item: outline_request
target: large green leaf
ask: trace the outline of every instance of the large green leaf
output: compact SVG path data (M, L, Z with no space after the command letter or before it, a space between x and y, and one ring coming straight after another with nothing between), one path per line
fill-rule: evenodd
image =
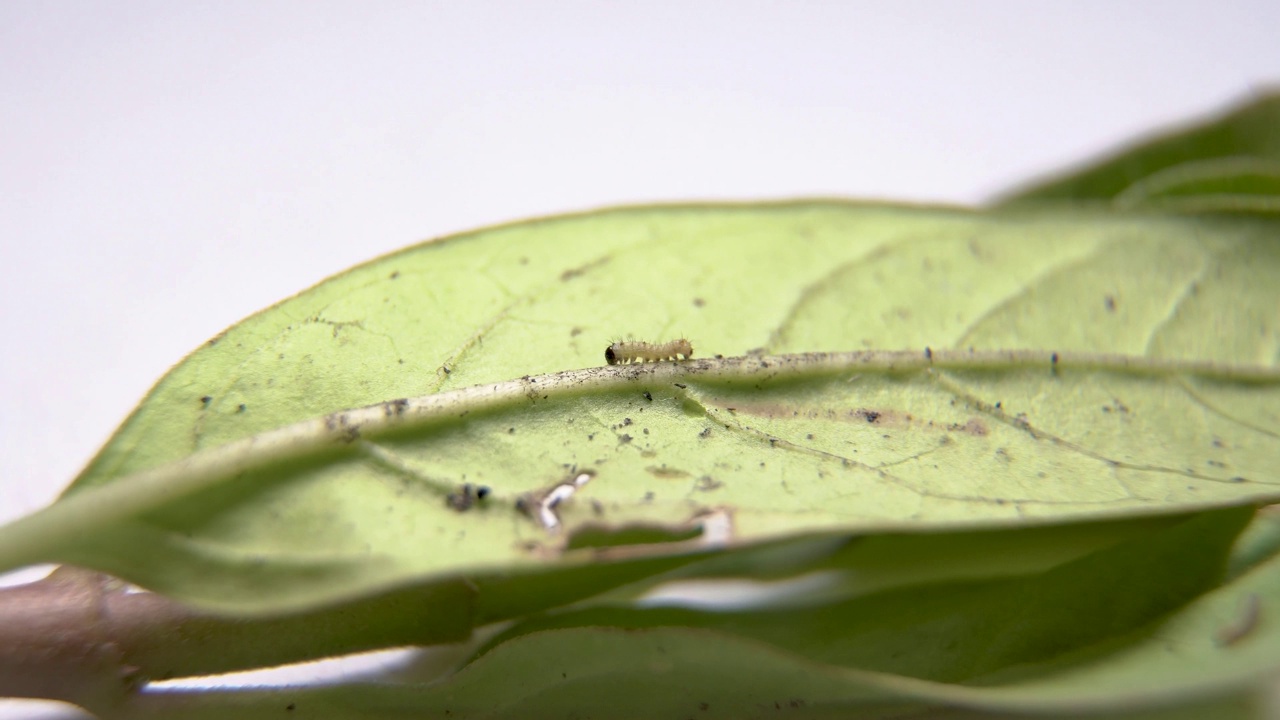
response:
M647 525L651 539L690 537L713 526L714 545L891 526L1107 515L1198 508L1278 497L1275 457L1280 456L1276 308L1280 306L1280 246L1272 221L1022 212L988 214L833 203L800 203L771 206L630 209L540 221L425 244L350 271L238 325L191 355L159 383L61 501L0 531L0 568L51 560L96 567L201 606L256 613L314 606L426 580L628 556L628 551L563 553L564 545L609 544L611 531ZM646 340L688 335L699 360L599 368L609 337L630 332ZM556 529L539 522L539 498L585 471L591 480L557 508ZM490 486L492 496L463 512L445 499L465 482ZM654 553L704 549L696 541L649 544Z

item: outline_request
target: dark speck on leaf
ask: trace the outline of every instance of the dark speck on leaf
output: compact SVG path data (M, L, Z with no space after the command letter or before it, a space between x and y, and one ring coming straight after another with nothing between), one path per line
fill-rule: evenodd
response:
M628 434L624 434L619 437L619 443L623 444L629 443L634 439Z
M490 489L486 486L474 486L469 483L464 483L446 496L446 505L452 509L462 513L469 510L475 502L484 500L490 493Z
M646 400L652 402L653 399L651 393L647 391L643 392L643 394Z
M686 389L687 387L686 385L679 383L674 383L675 386L681 389Z
M201 403L204 407L208 407L211 403L213 398L207 395L200 398Z
M396 279L400 276L400 272L397 270L398 271L394 271L389 275L389 279L395 280Z
M932 358L932 353L931 348L927 346L925 349L925 358L929 360L933 359Z
M238 405L237 413L243 413L247 410L247 405L243 403L242 403Z

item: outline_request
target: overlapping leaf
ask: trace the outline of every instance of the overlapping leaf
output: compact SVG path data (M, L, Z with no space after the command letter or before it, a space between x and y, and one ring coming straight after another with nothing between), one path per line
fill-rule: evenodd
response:
M1121 208L1139 207L1184 212L1229 212L1275 214L1280 210L1280 97L1273 92L1233 109L1211 123L1175 131L1142 143L1071 174L1017 192L1004 201L1009 205L1106 203Z
M233 692L148 700L142 706L161 716L169 704L194 718L232 711L247 717L267 716L283 707L301 708L322 718L421 717L559 717L563 716L755 718L786 712L789 717L876 717L905 712L933 717L939 708L965 708L974 715L1114 713L1126 716L1144 708L1154 717L1178 717L1178 709L1215 707L1248 716L1248 683L1278 669L1280 626L1271 621L1280 577L1274 556L1214 591L1233 539L1250 514L1236 509L1183 518L1045 570L946 585L923 583L801 609L736 612L703 612L664 608L598 608L569 612L517 626L450 679L425 687L354 683L340 688ZM935 536L934 547L944 548L946 540Z

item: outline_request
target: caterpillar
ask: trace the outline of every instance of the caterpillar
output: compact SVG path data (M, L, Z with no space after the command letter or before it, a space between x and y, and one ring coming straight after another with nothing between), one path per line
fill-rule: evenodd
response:
M665 360L688 359L692 357L693 347L687 339L681 338L664 343L650 343L638 341L621 341L610 344L605 352L605 359L609 365L637 362L655 362Z

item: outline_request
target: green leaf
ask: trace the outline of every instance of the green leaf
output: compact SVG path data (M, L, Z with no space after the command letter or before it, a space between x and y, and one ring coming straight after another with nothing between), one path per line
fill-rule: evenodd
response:
M662 607L603 606L556 612L521 622L489 642L491 648L533 632L572 627L617 627L627 629L662 627L700 627L754 639L825 663L948 682L960 682L1043 661L1130 633L1215 587L1221 579L1228 552L1253 511L1239 508L1202 514L1048 567L1007 575L975 575L961 579L933 576L927 581L872 591L861 567L848 568L855 593L818 605L809 596L794 599L795 606L738 612ZM944 554L955 552L944 536L917 535L913 539ZM881 542L876 554L882 562L902 559ZM1019 531L1005 531L1001 547L1017 547ZM970 562L983 560L968 554Z
M543 220L428 243L359 267L243 322L195 352L163 378L59 503L0 530L0 569L47 561L84 564L219 612L270 614L348 601L394 588L465 577L479 584L518 571L527 581L479 617L511 617L542 607L535 574L555 568L579 568L587 594L669 570L698 552L812 534L977 522L1016 525L1052 518L1116 516L1269 501L1279 497L1274 457L1280 456L1280 376L1275 308L1280 306L1278 225L1265 219L1124 217L1050 211L989 213L828 203L638 208ZM698 358L687 362L599 367L609 338L630 333L650 341L689 336ZM572 496L554 508L552 529L540 521L546 494L568 483ZM486 485L493 493L477 502L457 500L463 484ZM642 544L604 550L621 531L648 539ZM646 566L646 556L687 556Z
M1119 208L1138 208L1194 212L1217 211L1270 213L1280 212L1280 94L1264 95L1203 124L1179 130L1137 144L1103 160L1059 178L1017 192L1003 201L1004 205L1014 206L1060 202L1105 202Z
M530 623L502 639L450 678L425 686L356 682L332 688L222 691L144 699L138 717L159 716L170 706L196 718L234 712L240 717L266 717L288 705L329 718L450 716L455 717L760 717L783 711L797 717L883 717L887 714L966 710L976 713L1031 713L1070 716L1085 713L1177 717L1178 706L1231 710L1234 717L1251 717L1250 686L1280 669L1280 623L1271 622L1280 608L1280 559L1274 557L1214 590L1236 533L1249 512L1230 509L1193 516L1039 572L948 588L926 583L803 611L703 613L681 610L592 610L561 615L559 623ZM1242 608L1242 600L1257 602L1253 612Z

